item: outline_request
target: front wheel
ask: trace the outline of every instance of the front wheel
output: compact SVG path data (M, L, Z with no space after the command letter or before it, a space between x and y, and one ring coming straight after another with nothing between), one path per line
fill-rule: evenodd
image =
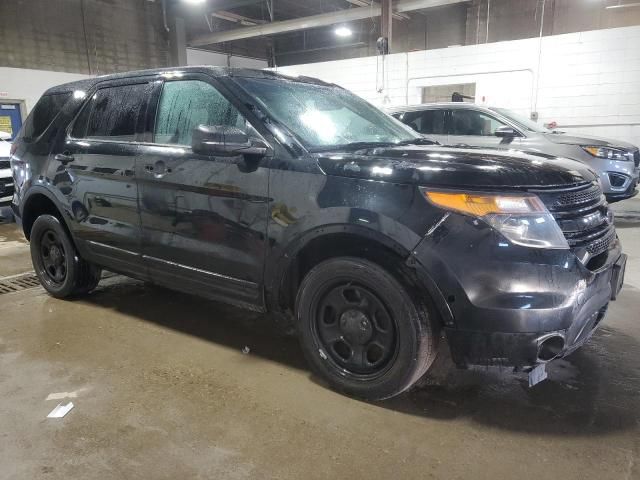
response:
M30 251L35 272L44 288L54 297L61 298L87 293L98 285L101 273L100 269L80 258L69 236L57 217L50 215L41 215L35 221L32 228L30 238Z
M314 267L305 277L299 289L296 302L296 312L302 346L306 357L314 370L338 391L367 400L380 400L392 397L406 390L424 375L435 359L439 339L435 314L422 300L414 298L393 275L378 265L363 259L351 257L341 257L327 260Z

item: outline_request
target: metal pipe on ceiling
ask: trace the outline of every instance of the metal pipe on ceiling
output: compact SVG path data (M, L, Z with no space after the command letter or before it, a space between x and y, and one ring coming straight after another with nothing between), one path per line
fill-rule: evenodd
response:
M381 16L381 7L378 3L370 6L353 8L293 19L273 22L267 24L218 32L199 36L192 39L188 45L196 47L243 39L277 34L326 26ZM394 12L400 13L467 2L470 0L399 0L394 3Z

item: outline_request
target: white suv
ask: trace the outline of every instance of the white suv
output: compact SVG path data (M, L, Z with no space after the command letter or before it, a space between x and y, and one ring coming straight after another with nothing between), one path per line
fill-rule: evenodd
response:
M0 132L0 208L9 205L13 196L14 188L10 165L10 149L11 145L8 141L11 137L11 135L5 132Z

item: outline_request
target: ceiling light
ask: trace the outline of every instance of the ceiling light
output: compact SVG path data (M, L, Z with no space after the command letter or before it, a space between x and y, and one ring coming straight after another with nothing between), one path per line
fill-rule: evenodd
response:
M342 26L337 28L334 31L335 35L339 36L340 37L348 37L352 35L352 31L349 27Z
M604 7L607 9L615 9L633 7L640 7L640 2L637 2L635 3L621 4L619 3L615 5L611 5Z
M183 0L184 2L189 4L196 5L204 3L207 0Z

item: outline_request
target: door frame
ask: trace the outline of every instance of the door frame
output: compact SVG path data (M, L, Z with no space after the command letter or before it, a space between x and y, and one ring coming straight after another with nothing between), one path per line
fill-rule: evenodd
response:
M255 282L238 278L219 272L199 268L146 254L142 245L141 257L152 275L155 282L165 286L190 293L196 292L205 297L262 312L265 311L264 285L265 262L263 258L261 281ZM265 135L263 126L255 114L243 103L234 90L230 88L218 77L200 72L185 72L182 76L167 78L159 75L148 100L142 123L145 130L138 143L142 150L146 147L179 148L192 152L191 145L160 143L154 141L155 124L161 95L166 83L192 80L201 81L215 88L243 117L263 140L267 143L269 152L264 158L265 168L269 169L275 151L273 147L274 139L269 135ZM142 222L142 208L140 204L145 182L140 178L145 174L142 170L143 166L138 157L136 165L136 177L138 181L138 208L141 224L141 242L144 238L144 226ZM268 233L265 229L263 256L267 256L267 245ZM176 276L182 281L176 284ZM208 161L215 162L213 157ZM243 295L236 295L240 291Z
M52 158L55 152L62 151L65 145L80 144L84 142L89 142L137 147L144 134L146 113L151 95L145 95L141 104L135 127L135 132L133 140L111 140L107 138L98 138L86 137L78 138L73 135L73 131L78 120L86 108L90 108L89 104L90 100L98 91L108 88L139 84L151 84L158 75L145 75L141 76L105 80L92 85L85 93L85 97L73 117L66 126L64 136L60 144L53 145L49 152L49 165L55 164ZM102 265L111 270L141 279L147 279L148 275L142 259L141 251L142 239L138 237L137 252L117 247L93 240L75 238L79 249L84 257ZM138 227L141 228L139 205L139 189L138 180L135 175L135 165L136 159L134 155L134 174L132 180L136 187L136 196L135 201L138 215ZM117 252L118 256L112 254Z

